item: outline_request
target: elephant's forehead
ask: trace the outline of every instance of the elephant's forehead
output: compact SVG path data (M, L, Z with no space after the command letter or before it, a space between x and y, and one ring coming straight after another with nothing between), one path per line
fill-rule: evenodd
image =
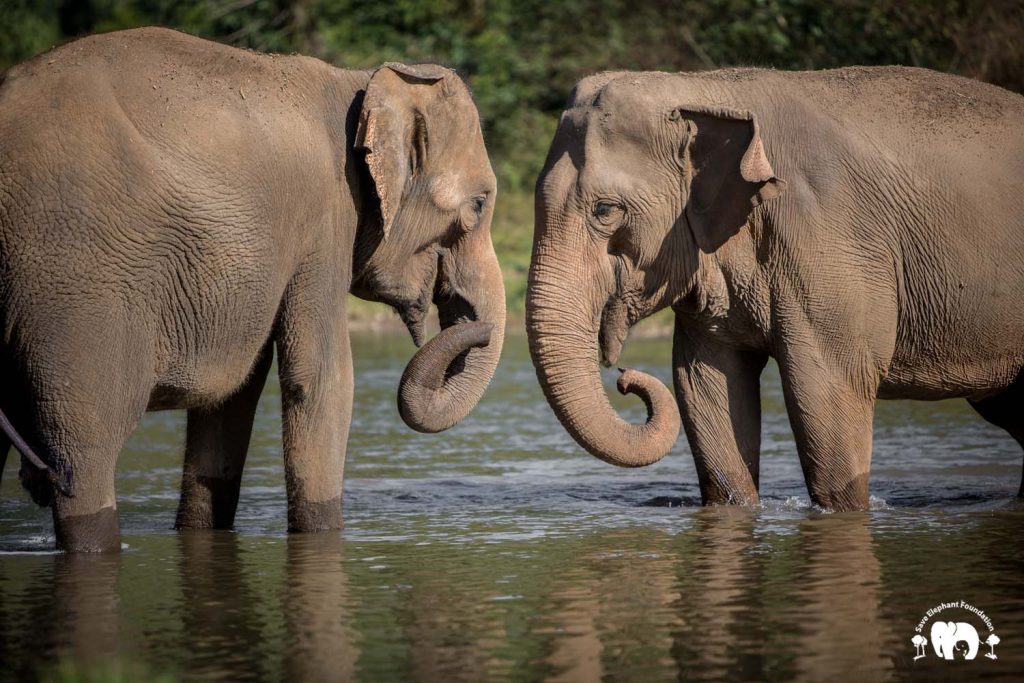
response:
M549 205L561 205L576 195L588 196L605 192L629 192L635 185L646 183L652 166L651 147L644 125L632 124L602 108L588 105L570 109L563 113L551 152L541 191Z
M650 139L642 127L634 125L620 125L607 118L599 118L588 128L584 143L583 162L580 166L580 182L582 186L613 186L625 189L637 183L644 183L652 167L652 157Z

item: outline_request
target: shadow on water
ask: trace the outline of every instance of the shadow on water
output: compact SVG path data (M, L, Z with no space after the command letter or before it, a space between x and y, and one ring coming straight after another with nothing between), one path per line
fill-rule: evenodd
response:
M555 421L540 395L522 340L512 339L491 391L469 420L442 437L413 434L399 426L393 391L411 345L403 339L356 339L357 402L346 482L346 530L342 533L287 536L275 389L261 403L242 494L236 532L173 532L181 453L183 416L171 413L148 416L121 459L118 482L125 551L117 556L65 556L53 553L48 516L30 505L7 471L0 497L0 680L30 680L64 661L88 671L121 663L135 671L191 680L737 680L1013 680L1024 667L1024 555L1020 536L1024 506L1012 500L1020 474L1020 452L1006 436L984 424L962 403L879 405L870 513L823 514L809 507L775 377L766 378L762 506L702 509L685 441L663 462L634 472L610 468L581 453ZM930 607L961 599L985 611L1001 639L996 660L940 662L932 650L915 662L914 630ZM630 345L635 365L668 379L668 343L648 340ZM626 416L639 420L643 407L615 396Z

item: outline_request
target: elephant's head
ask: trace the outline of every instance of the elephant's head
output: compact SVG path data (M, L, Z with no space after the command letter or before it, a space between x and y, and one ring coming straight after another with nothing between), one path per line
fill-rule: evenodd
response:
M542 388L560 421L582 446L602 460L621 466L643 466L659 460L673 446L680 424L678 409L668 389L647 374L625 370L617 385L621 393L637 393L648 406L648 421L643 425L628 424L615 413L603 392L598 362L615 363L631 325L693 292L701 252L712 253L740 229L759 202L776 196L783 190L766 157L756 118L749 112L689 105L664 83L673 77L665 74L601 74L578 84L560 121L536 191L535 233L526 307L530 349Z
M496 181L485 149L478 113L465 83L453 72L442 67L386 64L373 73L365 92L356 137L356 147L365 151L365 160L373 190L371 204L379 206L379 212L363 212L374 217L361 223L354 259L353 293L365 299L387 303L399 313L418 347L423 341L425 317L432 302L438 307L442 333L419 351L401 380L399 410L407 424L418 431L437 432L453 426L475 406L493 375L501 351L505 320L505 303L502 277L489 235L496 193Z

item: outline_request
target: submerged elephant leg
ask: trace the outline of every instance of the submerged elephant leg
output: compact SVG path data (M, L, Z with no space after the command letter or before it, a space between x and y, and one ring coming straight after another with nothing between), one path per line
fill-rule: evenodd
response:
M112 429L99 421L83 420L86 411L77 412L58 427L48 426L43 429L45 452L58 454L57 462L66 463L71 475L73 497L55 493L53 497L52 512L57 549L69 552L99 552L118 551L120 547L119 523L115 493L115 474L117 458L130 430L121 430L122 422ZM141 406L134 418L123 420L133 426L144 412ZM94 415L100 411L89 411Z
M759 376L768 358L764 355L738 351L704 339L687 331L685 323L677 317L674 341L673 356L676 395L699 478L702 500L705 505L734 503L756 504L758 497L761 416Z
M981 401L969 401L972 407L987 421L1005 430L1024 448L1024 371L1013 384L999 394ZM1024 498L1024 475L1017 496Z
M289 302L278 333L278 351L282 404L284 460L288 501L288 530L296 533L342 528L341 501L345 455L351 417L353 384L351 352L343 305L333 305L330 313L311 310L300 301ZM336 300L344 301L344 292Z
M225 402L211 409L193 409L188 412L187 440L180 501L175 524L176 528L205 528L228 529L233 526L238 500L242 474L250 440L255 413L272 360L272 346L268 343L257 360L249 377L240 390Z
M813 503L829 510L866 510L869 504L868 487L872 447L874 389L864 385L863 379L860 386L846 373L834 369L830 372L823 370L831 361L815 355L813 359L790 356L779 359L786 404L808 490Z
M38 454L67 481L70 495L52 489L51 505L57 549L71 552L120 551L120 537L115 486L116 465L121 449L145 412L152 388L149 380L153 359L144 349L130 346L131 335L127 325L108 318L109 327L86 340L69 341L50 357L73 357L76 350L91 362L53 367L48 365L33 366L29 371L31 393L27 398L32 407L34 428L26 431L29 444L40 447Z

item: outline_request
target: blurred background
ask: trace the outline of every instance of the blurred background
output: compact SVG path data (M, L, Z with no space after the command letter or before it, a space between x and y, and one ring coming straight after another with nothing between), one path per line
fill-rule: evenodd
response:
M856 64L905 64L948 71L995 83L1020 93L1024 88L1024 0L448 0L1 0L0 5L0 69L80 35L146 25L163 25L253 50L310 54L342 67L370 68L388 60L439 63L455 68L471 84L483 118L488 145L503 193L494 229L496 247L505 267L510 310L521 313L532 231L532 188L567 95L578 78L603 69L700 70L739 65L795 69L817 69ZM355 316L380 316L375 307L356 307Z

